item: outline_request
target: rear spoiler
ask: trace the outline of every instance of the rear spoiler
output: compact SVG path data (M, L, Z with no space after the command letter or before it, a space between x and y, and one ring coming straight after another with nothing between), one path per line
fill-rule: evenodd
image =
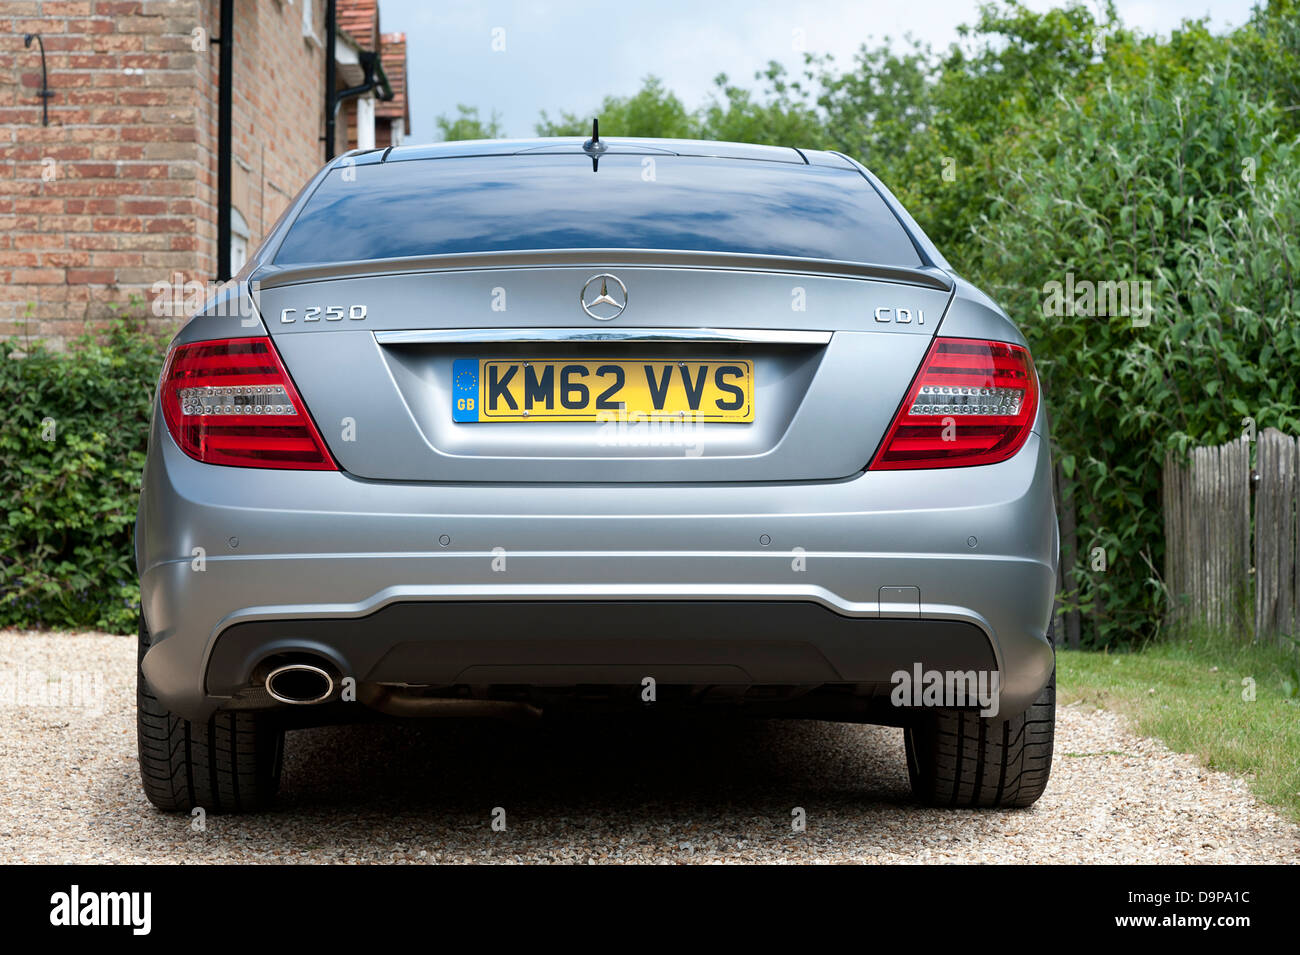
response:
M914 268L845 261L743 253L624 249L559 249L526 251L459 253L280 267L268 264L259 268L248 279L264 289L331 279L424 272L530 268L633 266L651 268L691 268L715 270L754 271L843 277L913 285L951 292L955 285L952 274L933 266Z

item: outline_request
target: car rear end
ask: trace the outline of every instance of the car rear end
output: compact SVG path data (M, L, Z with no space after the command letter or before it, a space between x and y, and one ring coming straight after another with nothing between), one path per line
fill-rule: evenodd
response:
M909 752L941 749L950 724L1010 727L1040 706L1055 666L1048 636L1057 547L1044 403L1023 337L989 299L955 276L880 183L838 153L628 139L593 153L576 142L457 144L349 155L313 180L231 290L177 335L160 382L137 532L142 592L142 684L152 707L204 732L276 746L276 729L369 711L401 715L476 713L528 716L556 707L688 707L908 725ZM931 707L923 694L900 693L898 675L991 674L994 693L979 706ZM963 788L957 770L950 801L1013 803L1004 772L994 800L983 774ZM155 802L175 808L204 800L161 779L156 749ZM914 757L914 784L926 778L925 755Z

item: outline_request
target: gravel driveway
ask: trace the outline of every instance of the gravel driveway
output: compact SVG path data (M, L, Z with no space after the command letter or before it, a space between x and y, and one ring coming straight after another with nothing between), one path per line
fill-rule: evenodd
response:
M1031 811L930 811L910 805L900 730L813 722L713 721L698 725L585 720L523 727L495 722L436 721L329 728L290 732L279 809L257 817L208 816L204 830L195 832L190 817L161 814L148 805L138 785L134 723L134 637L0 632L0 853L7 862L342 862L521 861L751 862L1300 862L1300 829L1253 800L1244 783L1127 731L1117 716L1078 705L1059 712L1055 768L1047 793ZM51 691L77 685L97 707L59 705ZM792 811L806 811L806 832L792 832ZM495 807L505 809L505 832L491 828Z

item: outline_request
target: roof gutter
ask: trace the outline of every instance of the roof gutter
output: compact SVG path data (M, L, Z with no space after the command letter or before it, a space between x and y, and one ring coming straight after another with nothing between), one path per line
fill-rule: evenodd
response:
M232 153L233 147L232 121L233 103L233 42L234 0L221 0L219 18L219 36L212 41L219 44L218 134L217 215L217 282L224 282L231 278Z
M336 61L334 48L336 32L336 0L325 0L325 24L326 40L322 45L324 49L324 104L325 108L324 127L325 161L330 162L334 157L336 130L336 111L334 107L334 91L336 83Z
M335 45L338 35L336 24L336 0L326 0L326 29L329 40L326 57L325 100L325 158L327 163L334 159L337 115L344 102L378 89L377 98L385 102L394 99L394 94L382 66L378 52L357 50L358 61L364 70L365 81L359 85L341 90L335 91Z
M344 101L360 96L373 90L379 90L377 98L384 101L391 101L394 96L381 64L379 54L363 50L358 52L358 59L365 71L366 78L363 84L338 91L332 96L332 109L336 115Z

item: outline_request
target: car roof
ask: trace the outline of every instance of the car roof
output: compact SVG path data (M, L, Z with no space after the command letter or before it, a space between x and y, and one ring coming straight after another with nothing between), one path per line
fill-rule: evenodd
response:
M602 137L600 141L605 147L599 155L633 154L678 156L785 163L799 166L814 165L852 169L856 168L850 160L838 153L800 148L702 140L625 137ZM338 158L337 163L350 160L358 164L388 163L414 160L582 153L587 139L580 137L549 137L528 139L470 140L399 146L366 151L353 151Z

